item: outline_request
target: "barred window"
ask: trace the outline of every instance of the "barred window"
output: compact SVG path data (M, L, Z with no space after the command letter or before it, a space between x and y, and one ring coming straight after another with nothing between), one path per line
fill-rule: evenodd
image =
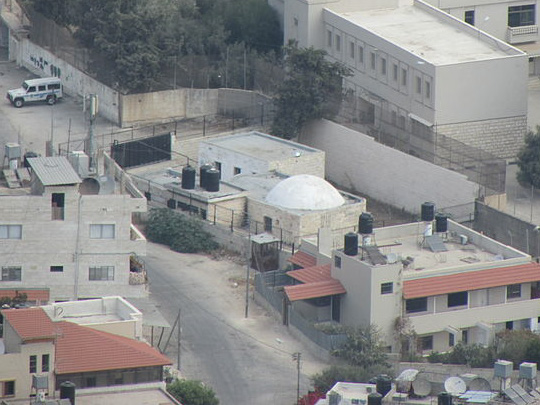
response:
M7 267L2 267L2 281L21 281L21 277L22 271L21 267L18 267L11 266Z
M22 237L22 225L0 225L0 239L21 239Z
M114 280L114 266L95 266L89 268L89 281L110 281Z
M115 224L90 224L90 239L115 239Z

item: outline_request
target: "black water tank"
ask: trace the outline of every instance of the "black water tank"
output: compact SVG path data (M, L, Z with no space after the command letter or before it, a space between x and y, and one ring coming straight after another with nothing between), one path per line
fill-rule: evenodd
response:
M189 166L185 166L182 170L182 188L185 189L193 189L195 188L196 176L196 170L192 167L188 165Z
M433 221L434 218L435 204L431 202L424 202L421 206L421 219L422 221L427 222Z
M378 393L382 395L382 397L386 396L387 393L391 390L392 382L391 378L387 375L378 375L376 382L376 389Z
M358 255L358 234L351 232L347 233L344 237L344 253L349 256L354 256Z
M24 161L23 165L25 168L29 168L30 166L28 160L28 158L34 158L39 156L37 153L29 151L30 152L25 153L24 156Z
M75 388L76 388L75 384L69 381L66 381L60 384L60 399L69 399L71 403L71 405L75 405Z
M372 393L368 395L367 404L370 405L381 405L383 396L381 394L377 393Z
M360 215L359 219L359 223L358 227L359 231L358 233L363 234L372 234L373 232L373 218L372 214L368 212L365 212Z
M202 188L206 188L207 178L207 176L206 175L209 170L213 168L214 167L210 164L205 164L200 167L200 174L199 172L200 180L200 187Z
M209 192L215 192L219 191L220 187L220 175L221 177L220 171L214 168L212 168L206 172L206 190Z
M435 216L435 223L436 221L435 228L435 232L440 233L442 233L447 232L448 228L447 215L443 213L437 213Z
M167 207L171 209L176 209L177 207L177 203L175 199L172 198L167 201Z
M441 392L438 396L438 405L452 405L452 396L450 393L446 392Z

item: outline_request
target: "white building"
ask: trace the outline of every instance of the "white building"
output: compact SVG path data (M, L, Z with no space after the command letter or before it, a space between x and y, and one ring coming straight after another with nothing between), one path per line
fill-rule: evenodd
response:
M82 180L65 157L40 157L28 159L30 167L8 172L8 182L0 185L0 248L2 263L0 297L9 296L14 290L28 292L30 301L45 303L49 301L89 298L116 295L128 297L138 297L146 295L144 273L130 272L130 268L137 264L136 256L144 256L146 251L146 240L132 222L132 214L146 211L146 199L134 186L124 181L125 188L120 189L114 180L123 172L112 160L107 160L106 176Z
M375 324L379 327L387 343L394 350L398 350L397 336L402 332L395 326L408 324L418 335L418 351L445 351L459 342L489 344L496 332L506 329L525 329L538 330L538 318L540 314L540 265L531 261L530 256L493 240L448 219L448 231L425 236L426 224L421 222L375 229L369 237L370 245L360 243L359 251L346 253L343 249L333 250L331 254L325 253L324 240L304 240L298 257L292 257L293 263L306 263L305 268L287 273L301 283L285 287L286 294L294 309L315 321L332 320L348 326ZM325 296L327 307L321 307Z
M445 135L470 146L484 150L504 158L513 157L522 144L527 128L527 55L518 49L483 32L475 27L420 0L401 1L395 0L353 0L322 1L286 0L285 4L284 21L285 41L296 40L301 47L313 47L326 50L331 61L341 61L352 70L353 75L345 80L346 86L354 91L357 102L352 120L358 120L369 127L373 135L378 137L391 136L394 143L407 143L410 153L418 153L418 143L431 140L437 135Z
M487 2L476 0L426 0L427 2L491 35L518 47L529 55L529 74L540 75L540 48L538 26L540 15L538 0L521 1L517 0L494 0Z

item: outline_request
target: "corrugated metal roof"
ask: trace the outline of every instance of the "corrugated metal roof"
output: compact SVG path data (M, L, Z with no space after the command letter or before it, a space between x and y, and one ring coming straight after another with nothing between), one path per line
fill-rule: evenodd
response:
M331 279L331 264L325 264L327 265L315 266L306 268L298 270L288 271L286 274L295 279L303 283L311 283L321 281L325 281Z
M329 296L347 293L340 281L333 279L329 280L316 282L312 283L289 286L285 286L285 292L290 302L301 300Z
M53 322L41 308L35 307L36 308L20 309L14 309L2 310L1 312L4 317L14 329L23 341L39 340L46 339L52 339L56 337L56 331Z
M65 374L106 370L171 365L171 361L147 343L82 326L65 321L55 323L60 332L56 345L56 355L55 368L56 374Z
M312 267L316 265L316 258L313 256L307 253L300 251L298 251L288 259L288 261L299 266L304 267L302 268Z
M440 276L428 277L411 280L405 280L404 284L403 293L405 299L417 298L431 296L496 287L529 282L540 281L540 264L534 263L529 263L523 265L504 267Z
M58 157L45 157L29 158L27 159L32 169L43 185L48 186L55 185L78 184L82 182L79 176L65 157L60 156Z

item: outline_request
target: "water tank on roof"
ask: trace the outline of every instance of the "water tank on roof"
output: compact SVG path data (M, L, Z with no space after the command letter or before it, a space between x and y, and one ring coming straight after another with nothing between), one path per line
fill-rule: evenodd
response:
M66 381L60 384L60 399L69 399L71 403L71 405L75 405L75 391L76 387L75 384L69 381Z
M388 375L379 375L376 380L376 389L378 393L382 395L382 397L386 396L386 395L391 389L392 380L391 379Z
M359 219L359 223L358 227L359 231L358 233L363 234L372 234L373 232L373 218L372 214L368 212L365 212L360 215Z
M351 233L347 233L344 237L344 253L349 256L354 256L358 255L358 234L350 232Z
M206 175L209 170L213 168L214 167L210 164L205 164L200 167L200 171L199 175L200 177L200 187L202 188L206 188L207 177Z
M438 233L442 233L447 232L448 228L448 223L447 219L448 219L447 215L443 213L437 213L435 216L435 231Z
M185 189L194 189L195 187L196 174L196 170L192 167L188 165L182 169L182 188Z
M438 405L452 405L452 396L450 393L446 392L440 392L438 396Z
M219 191L220 187L220 178L221 174L219 170L212 168L206 172L206 190L209 192L215 192Z
M372 393L368 395L367 401L367 405L381 405L383 396L381 394L377 393Z
M434 218L435 204L431 202L424 202L421 206L421 217L422 221L427 222L433 221Z
M34 158L40 156L35 152L29 151L24 154L24 162L23 166L26 168L29 168L30 166L28 160L28 158Z

